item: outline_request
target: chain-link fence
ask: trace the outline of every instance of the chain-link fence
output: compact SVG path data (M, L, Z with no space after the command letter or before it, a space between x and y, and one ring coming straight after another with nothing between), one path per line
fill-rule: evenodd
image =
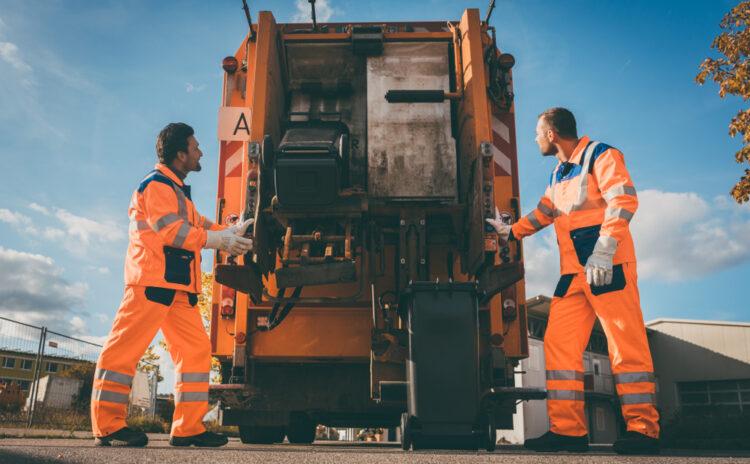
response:
M90 428L89 407L96 361L102 349L100 345L39 327L0 317L0 423L6 427L27 427L38 426L71 430L84 430ZM156 365L143 363L135 375L131 393L129 410L131 415L155 415L159 371Z

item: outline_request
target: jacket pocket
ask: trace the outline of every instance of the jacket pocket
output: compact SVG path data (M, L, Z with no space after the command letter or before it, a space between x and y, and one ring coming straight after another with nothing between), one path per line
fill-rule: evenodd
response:
M623 264L613 265L613 276L611 284L602 286L590 286L592 294L596 296L604 294L615 291L623 290L626 285L626 280L624 275Z
M165 271L164 278L166 282L187 285L191 284L191 265L195 257L195 253L187 250L166 246L163 249L165 257Z
M593 252L596 243L599 237L601 225L596 225L594 226L586 227L573 230L569 233L572 241L580 264L585 266L586 262Z
M555 289L554 294L555 297L564 297L567 293L572 281L575 274L566 274L561 276Z
M174 299L175 293L176 295L176 290L157 287L146 287L145 291L145 295L148 300L154 302L167 306L171 305Z

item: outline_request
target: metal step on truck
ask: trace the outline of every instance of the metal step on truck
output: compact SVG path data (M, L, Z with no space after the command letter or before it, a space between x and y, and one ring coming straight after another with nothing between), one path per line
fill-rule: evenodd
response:
M240 258L216 252L210 336L213 354L221 363L222 384L211 386L212 398L219 401L221 424L238 426L243 443L312 443L318 423L335 427L400 427L403 448L494 449L497 428L510 428L517 401L544 397L544 391L514 387L514 371L528 354L522 244L501 242L484 218L494 217L496 206L509 222L519 217L519 191L513 102L512 55L500 52L494 30L476 9L466 9L459 20L422 22L280 24L265 10L253 22L246 8L249 31L234 54L224 59L223 101L219 113L220 158L216 217L221 224L254 217L250 232L256 249Z

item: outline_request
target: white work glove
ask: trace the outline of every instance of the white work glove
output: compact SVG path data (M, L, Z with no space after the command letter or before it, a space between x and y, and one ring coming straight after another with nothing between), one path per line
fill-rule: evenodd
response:
M232 230L236 234L242 236L246 233L248 227L254 223L254 219L246 219L244 222L238 222L226 228Z
M231 226L223 230L215 231L208 230L205 248L217 249L228 252L231 255L235 256L244 254L253 249L253 240L248 238L243 237L247 229L255 220L249 219L242 223Z
M503 219L497 207L496 208L496 213L494 219L487 218L486 222L493 226L498 234L500 239L504 242L507 242L511 231L511 225L506 223Z
M613 238L608 236L600 236L596 243L592 254L588 259L585 266L585 271L587 283L592 286L601 286L611 284L613 276L613 260L617 245L617 241Z

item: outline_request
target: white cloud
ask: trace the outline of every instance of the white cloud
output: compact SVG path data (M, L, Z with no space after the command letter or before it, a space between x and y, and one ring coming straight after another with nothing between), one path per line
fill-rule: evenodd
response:
M638 193L640 205L631 225L636 247L636 255L639 260L639 276L666 281L679 281L699 277L735 266L750 259L750 205L740 205L732 204L719 197L708 202L695 193L678 193L655 190L645 190Z
M311 11L311 6L308 0L296 0L296 10L291 21L301 23L312 22ZM329 0L318 0L315 2L316 20L319 23L328 22L334 13L334 9L330 4Z
M0 221L7 223L14 226L27 226L32 223L30 218L20 213L14 212L10 210L4 208L0 208Z
M45 207L34 202L33 202L28 205L30 209L31 209L45 215L49 215L50 213L49 209Z
M124 229L111 221L99 221L75 214L61 208L50 208L34 203L30 203L29 208L44 215L53 217L59 221L58 227L38 227L31 218L21 213L4 208L0 208L0 222L8 223L21 232L32 237L48 240L62 241L68 250L74 253L79 253L94 243L111 243L124 239L126 235ZM54 209L54 214L50 211Z
M530 297L538 295L544 295L551 296L559 278L559 258L554 231L550 228L528 238L524 239L524 247L526 296Z
M195 85L191 83L185 83L186 91L188 93L195 93L203 91L206 87L205 83L200 85Z
M70 324L74 334L84 333L87 329L87 325L85 321L79 316L75 316L70 319Z
M108 275L110 274L110 270L108 267L104 266L88 266L85 268L89 271L97 273L103 275Z
M122 228L111 222L101 222L81 216L76 215L64 209L55 208L55 217L60 220L65 227L65 232L68 237L80 240L83 245L89 245L92 241L105 242L114 242L124 238L125 234Z
M639 208L632 221L631 228L635 244L639 278L673 282L694 279L735 266L750 260L750 205L738 205L724 197L717 197L709 201L692 192L665 192L657 190L638 191ZM527 293L530 297L539 294L551 295L559 277L558 251L553 232L545 231L524 241Z
M1 59L12 66L21 73L28 73L32 71L32 67L21 58L17 45L11 42L0 42L0 59Z
M89 287L83 282L71 283L62 277L63 272L50 257L0 247L0 312L5 316L19 321L37 325L42 324L52 327L68 327L70 314L84 303Z

